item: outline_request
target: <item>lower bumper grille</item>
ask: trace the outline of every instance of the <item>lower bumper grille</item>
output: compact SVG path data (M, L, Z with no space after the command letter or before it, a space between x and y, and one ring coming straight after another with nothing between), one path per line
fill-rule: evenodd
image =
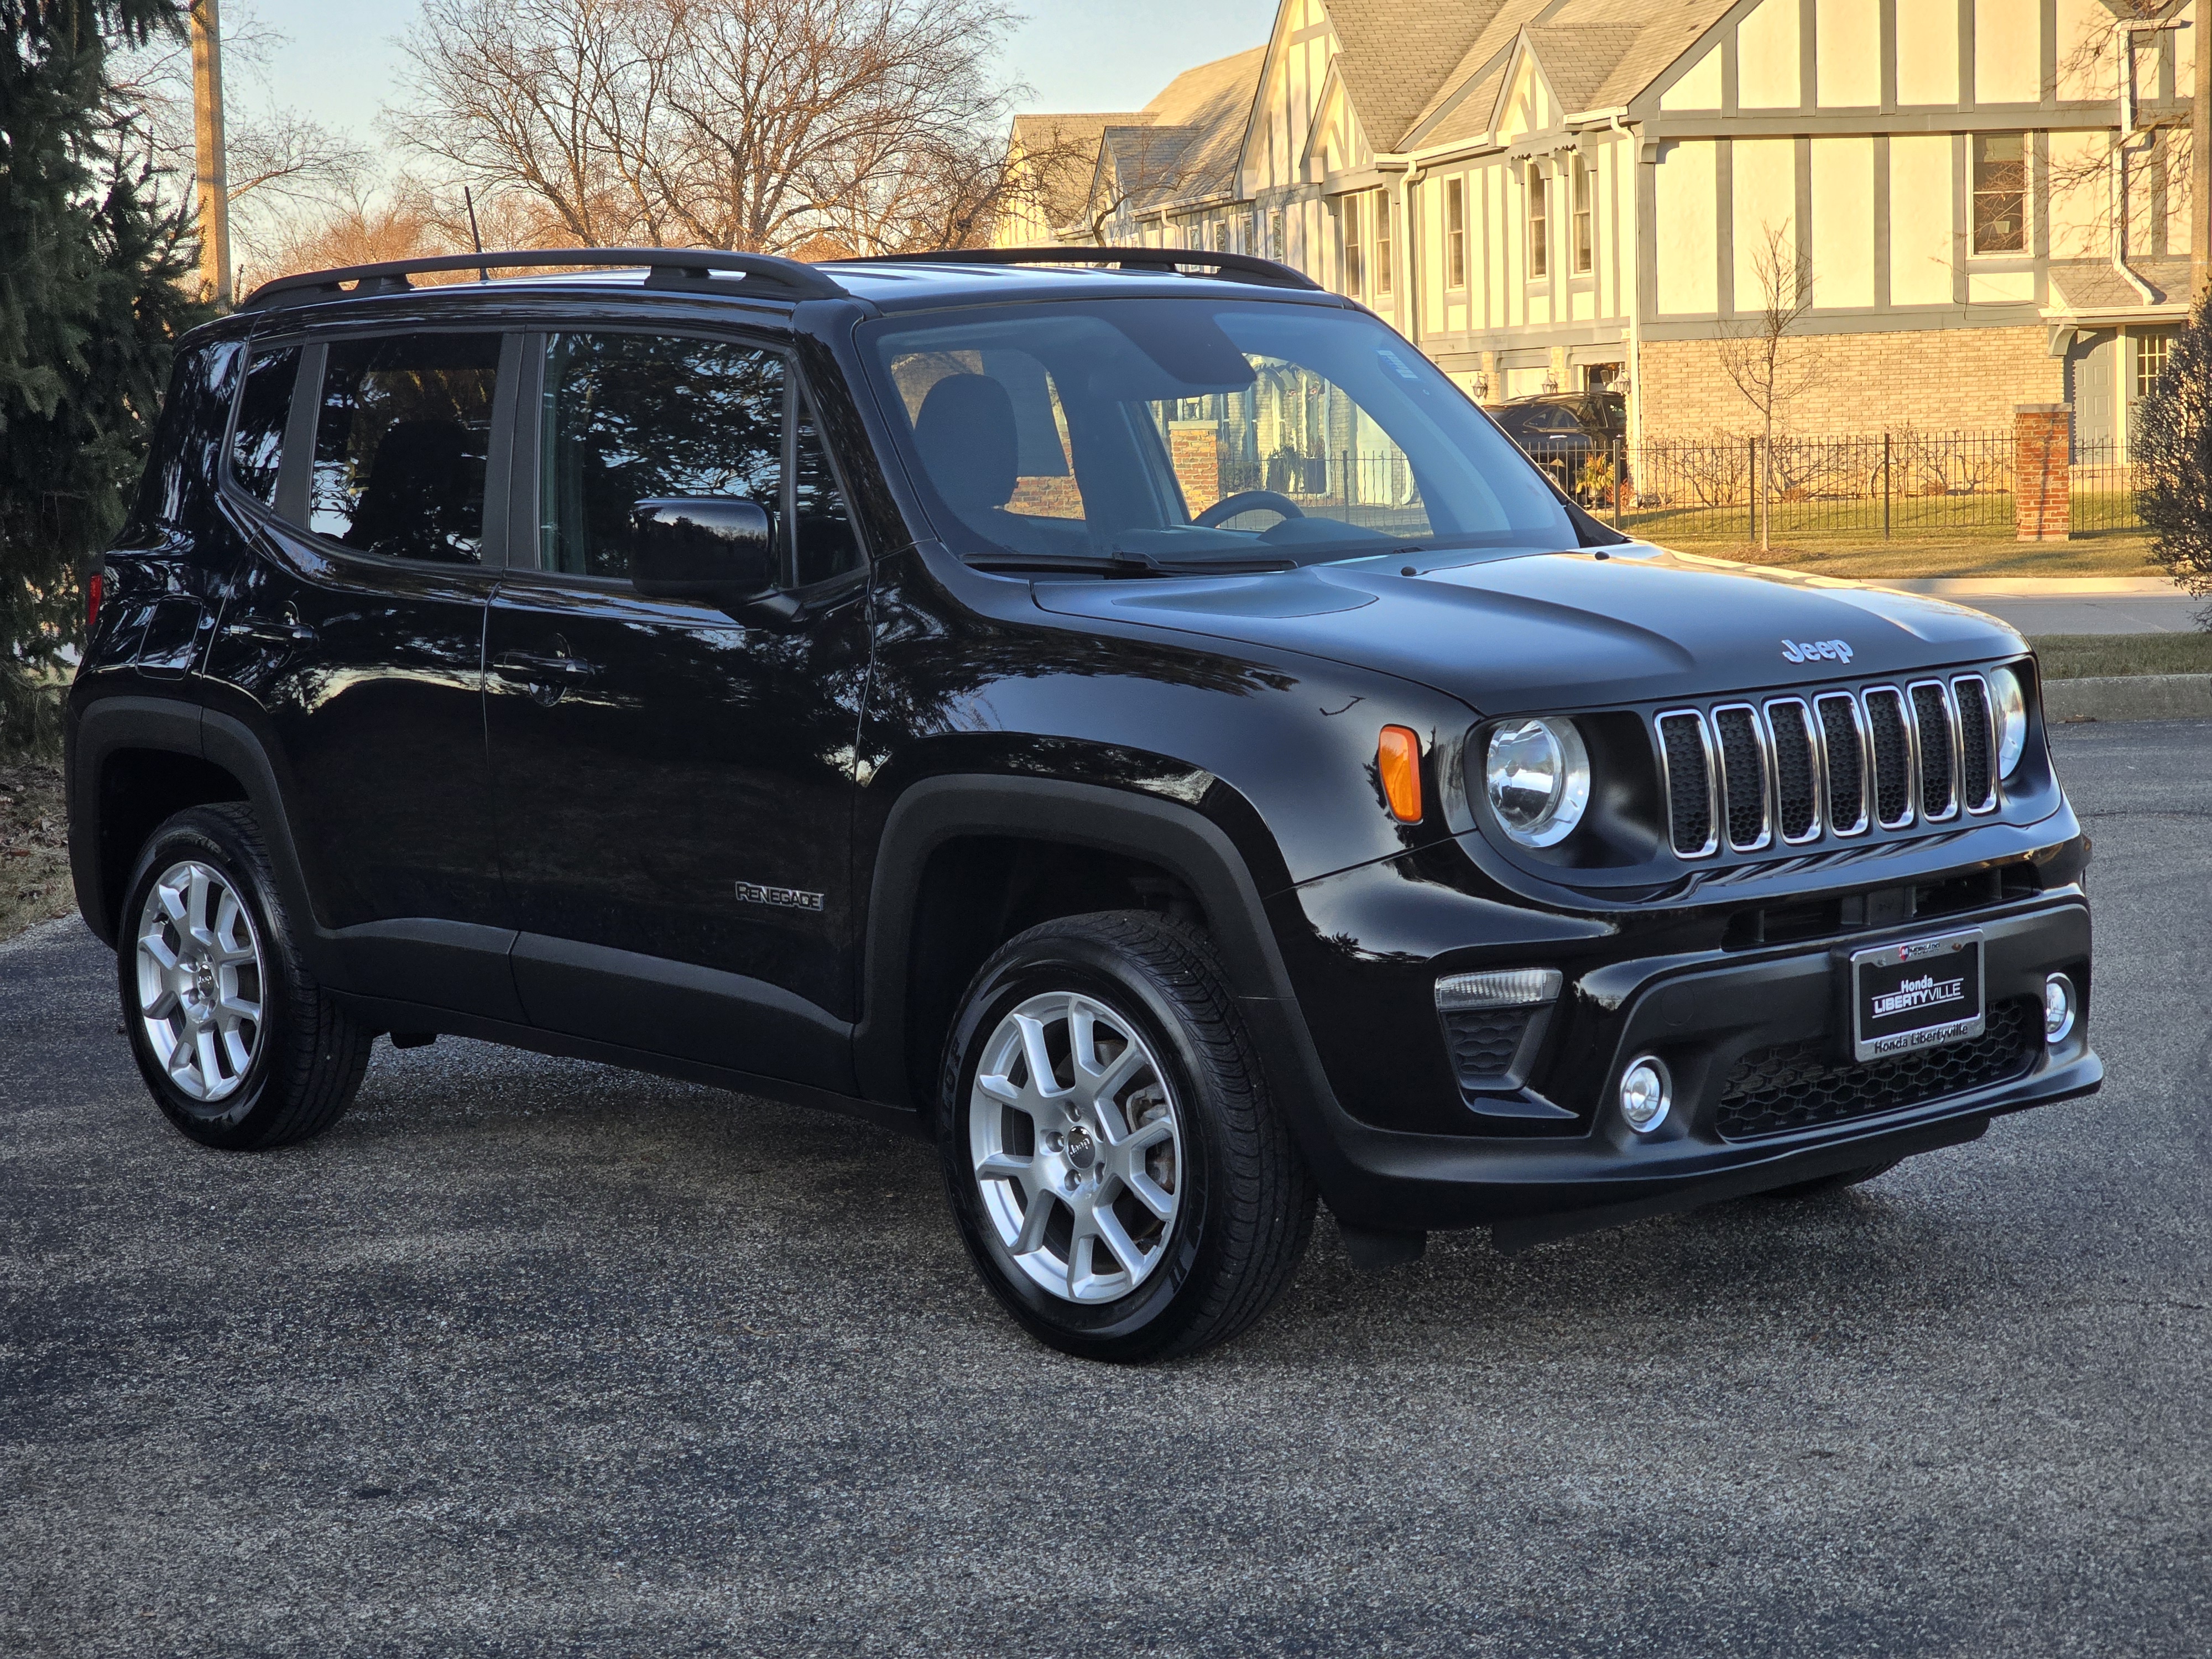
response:
M1455 1074L1462 1086L1471 1091L1509 1085L1516 1070L1516 1063L1536 1009L1521 1008L1448 1012L1443 1018Z
M1983 1037L1872 1063L1836 1065L1828 1060L1829 1044L1818 1039L1758 1049L1745 1056L1727 1079L1716 1125L1722 1138L1739 1142L1920 1104L2014 1079L2027 1072L2041 1044L2040 1006L2033 1000L2013 999L1990 1006Z

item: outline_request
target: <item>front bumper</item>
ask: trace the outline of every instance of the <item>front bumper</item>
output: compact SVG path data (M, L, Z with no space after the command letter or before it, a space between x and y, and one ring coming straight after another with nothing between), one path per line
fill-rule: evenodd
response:
M2075 891L2009 910L1875 929L1740 960L1710 951L1588 963L1569 975L1540 1082L1567 1077L1572 1119L1515 1135L1507 1125L1463 1123L1445 1134L1389 1127L1354 1117L1333 1098L1323 1103L1308 1148L1331 1209L1353 1227L1398 1232L1488 1225L1506 1249L1874 1164L1978 1136L1994 1116L2094 1092L2104 1072L2088 1041L2092 1003L2089 910ZM1838 951L1970 927L1984 933L1984 995L1993 1036L1973 1065L1932 1066L1913 1090L1853 1088L1853 1063L1839 1049ZM1635 1134L1613 1105L1622 1070L1645 1053L1663 1058L1675 1079L1674 1107L1657 1133ZM2066 971L2081 991L2081 1017L2060 1044L2042 1042L2039 1008L2045 975ZM1807 1123L1804 1112L1745 1110L1748 1087L1816 1076L1828 1088ZM2013 1049L1996 1043L2000 1009L2009 1009Z

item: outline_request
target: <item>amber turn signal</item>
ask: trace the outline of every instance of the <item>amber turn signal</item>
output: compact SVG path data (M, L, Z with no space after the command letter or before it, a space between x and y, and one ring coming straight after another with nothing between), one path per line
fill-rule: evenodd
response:
M1384 792L1394 816L1402 823L1418 822L1424 815L1419 763L1420 743L1416 732L1400 726L1387 726L1382 728L1378 745L1378 769Z

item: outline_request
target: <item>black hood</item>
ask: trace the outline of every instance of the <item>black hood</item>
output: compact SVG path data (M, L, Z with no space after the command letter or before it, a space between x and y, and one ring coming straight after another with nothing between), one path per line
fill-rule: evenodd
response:
M1485 714L1581 708L1892 676L2019 654L2025 643L2006 623L1962 606L1862 585L1629 545L1600 556L1586 552L1507 556L1400 574L1398 556L1268 574L1139 581L1038 581L1037 605L1058 614L1143 623L1370 667L1449 692Z

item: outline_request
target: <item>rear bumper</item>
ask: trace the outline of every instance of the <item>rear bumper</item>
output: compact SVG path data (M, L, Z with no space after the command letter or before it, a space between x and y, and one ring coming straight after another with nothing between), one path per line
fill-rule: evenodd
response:
M1570 1133L1534 1136L1416 1133L1376 1127L1324 1103L1322 1146L1309 1148L1331 1209L1354 1227L1401 1232L1488 1225L1506 1249L1789 1184L1974 1139L1998 1115L2087 1095L2101 1085L2103 1065L2090 1046L2089 915L2078 899L2009 915L1869 933L1850 940L1851 948L1973 924L1984 929L1986 1006L2013 1005L2016 1030L2048 972L2067 971L2081 988L2081 1017L2061 1044L2041 1042L2039 1014L2002 1067L1972 1086L1778 1132L1747 1130L1742 1104L1745 1073L1774 1049L1810 1043L1826 1065L1850 1066L1832 1047L1843 1010L1832 945L1751 963L1674 958L1610 963L1571 981L1564 996L1581 1003L1568 1024L1600 1042L1578 1069L1603 1079ZM1658 1133L1641 1137L1627 1127L1613 1103L1621 1071L1647 1052L1665 1060L1675 1080L1674 1107Z

